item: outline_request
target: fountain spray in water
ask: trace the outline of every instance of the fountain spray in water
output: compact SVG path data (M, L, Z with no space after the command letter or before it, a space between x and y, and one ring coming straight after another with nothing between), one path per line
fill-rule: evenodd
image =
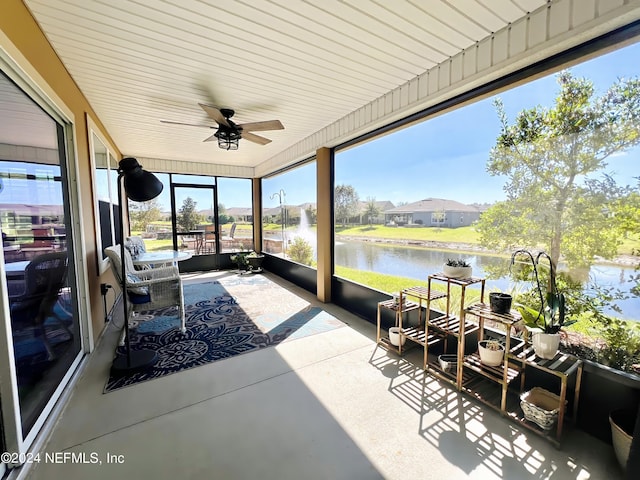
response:
M300 237L310 244L313 250L313 257L316 258L316 245L317 243L315 234L310 227L307 212L302 206L300 209L300 222L298 227L293 235L295 239L295 237Z

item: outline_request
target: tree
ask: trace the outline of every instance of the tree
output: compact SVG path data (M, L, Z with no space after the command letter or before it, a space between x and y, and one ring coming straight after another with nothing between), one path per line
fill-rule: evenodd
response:
M162 217L162 212L159 206L157 198L146 202L137 202L129 201L129 208L131 223L131 229L134 231L146 231L146 227L151 223L160 220Z
M187 197L183 202L183 206L179 209L177 217L177 223L180 231L185 232L194 230L201 221L201 216L196 211L196 207L197 203L191 197Z
M349 218L357 215L359 208L359 197L353 186L347 185L336 185L334 192L334 202L335 204L334 209L336 221L342 220L342 225L345 226Z
M482 215L477 227L483 244L491 248L512 248L516 247L545 248L556 265L561 253L571 266L586 267L591 265L595 256L610 258L616 254L623 229L615 212L631 193L630 187L619 187L606 172L606 158L640 143L640 79L618 80L600 97L595 97L593 82L583 78L575 78L568 70L557 74L559 92L551 108L538 106L520 111L513 124L509 124L502 102L498 98L495 102L501 124L501 131L490 153L487 169L490 174L506 176L507 201L498 202Z
M235 219L234 217L227 214L226 208L223 203L219 203L218 206L218 218L219 224L225 224L232 223L236 220Z
M371 224L373 219L377 218L380 214L381 210L376 203L375 197L367 197L367 205L364 213L367 218L369 226Z

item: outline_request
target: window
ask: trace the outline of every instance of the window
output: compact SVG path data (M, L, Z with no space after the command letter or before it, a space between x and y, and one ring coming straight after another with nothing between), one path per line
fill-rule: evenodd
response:
M434 225L443 225L446 221L446 213L444 212L433 212L431 215L431 223Z
M598 298L604 302L596 311L579 310L584 303L574 299L572 314L582 320L574 331L576 336L588 336L594 327L604 339L609 333L603 324L590 325L589 316L597 314L640 322L637 273L640 259L634 252L640 251L640 187L637 176L640 159L640 126L632 120L640 115L635 103L628 104L633 113L628 115L618 108L628 98L640 99L640 88L623 80L640 78L640 67L635 60L640 54L640 45L634 44L556 73L433 117L373 140L335 152L335 275L390 293L425 282L427 274L438 272L448 257L465 258L473 264L474 276L486 277L489 290L529 289L508 272L513 245L546 250L556 261L565 286L576 298ZM587 122L587 115L580 109L573 112L580 123L553 124L566 134L550 136L532 125L554 122L578 102L569 101L576 92L583 94L599 119ZM386 225L365 225L357 215L363 197L385 204L384 217L391 221ZM521 124L533 126L526 135L519 130ZM612 299L598 293L616 292Z
M95 210L94 214L96 219L97 256L100 274L108 268L108 262L103 249L119 242L120 235L117 231L119 223L118 217L119 213L117 193L117 163L111 151L107 146L107 142L95 130L91 130L91 157L93 174L94 191L96 195ZM90 127L93 122L87 116Z
M249 179L217 177L218 221L221 233L220 238L220 252L249 251L254 249L253 240L253 218L252 195L252 181Z
M268 178L262 179L262 198L263 252L279 256L288 260L315 268L317 259L316 254L317 237L316 232L316 164L314 160L305 164Z

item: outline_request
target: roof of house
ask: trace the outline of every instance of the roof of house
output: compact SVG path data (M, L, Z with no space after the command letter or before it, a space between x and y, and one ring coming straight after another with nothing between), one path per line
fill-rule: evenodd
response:
M374 201L375 206L379 209L381 213L385 212L390 209L393 209L395 206L391 201L386 200L382 201ZM362 213L367 210L370 201L359 201L359 212Z
M385 211L386 214L392 214L396 213L400 214L404 213L427 212L441 211L470 212L476 213L480 211L478 207L464 204L453 200L434 198L429 198L394 208Z

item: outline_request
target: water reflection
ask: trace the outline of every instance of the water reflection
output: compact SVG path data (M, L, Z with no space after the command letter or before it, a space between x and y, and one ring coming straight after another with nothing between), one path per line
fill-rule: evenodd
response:
M449 251L442 251L394 245L383 245L367 242L341 241L335 245L335 264L340 266L426 281L428 275L440 271L443 264L448 258L464 258L473 266L473 275L487 278L487 288L506 291L518 286L511 281L510 270L510 257L502 257L477 254L467 255ZM636 272L631 268L609 265L596 265L588 269L576 269L568 272L572 280L584 284L591 282L603 286L616 287L628 294L636 284L630 278ZM640 320L640 301L635 297L617 302L625 318Z

